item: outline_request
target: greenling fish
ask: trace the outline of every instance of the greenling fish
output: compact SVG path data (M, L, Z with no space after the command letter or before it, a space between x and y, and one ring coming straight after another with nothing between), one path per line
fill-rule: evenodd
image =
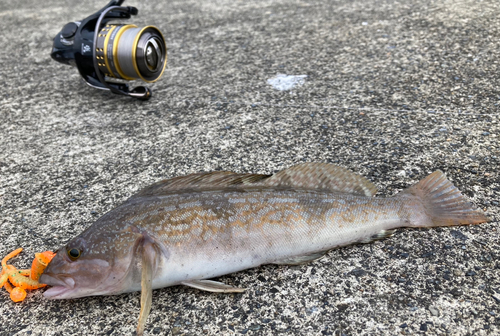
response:
M373 198L377 188L366 179L338 166L321 163L305 163L281 171L273 175L239 174L231 172L202 173L165 180L147 187L99 219L85 231L62 247L41 276L40 282L53 286L43 294L49 299L65 299L99 295L111 295L141 290L141 306L137 334L142 335L151 306L153 289L176 285L184 285L212 292L242 292L245 288L238 288L207 279L265 264L301 264L320 258L330 249L354 243L365 243L388 236L398 227L426 227L477 224L489 221L483 212L474 208L441 171L437 171L392 198Z

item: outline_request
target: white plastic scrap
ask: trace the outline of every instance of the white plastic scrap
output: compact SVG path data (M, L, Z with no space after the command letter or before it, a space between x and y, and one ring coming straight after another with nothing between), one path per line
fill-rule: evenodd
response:
M276 76L267 80L267 83L272 86L276 89L282 91L290 90L296 86L299 86L304 84L305 83L305 79L308 75L295 75L277 74Z

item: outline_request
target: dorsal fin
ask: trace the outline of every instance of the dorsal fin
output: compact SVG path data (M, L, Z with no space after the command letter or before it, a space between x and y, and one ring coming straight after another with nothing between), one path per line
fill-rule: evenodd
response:
M302 163L281 171L262 181L256 183L260 185L286 187L319 190L326 190L347 193L371 197L376 193L377 189L375 185L363 177L344 168L332 164L322 163Z
M147 187L138 192L134 197L155 196L159 196L187 190L194 191L214 190L224 188L272 187L317 190L326 190L330 191L348 193L365 196L373 196L376 192L376 187L369 181L363 177L352 172L344 168L331 164L321 163L303 163L281 171L273 175L251 174L241 174L225 171L220 171L205 173L199 173L163 180Z
M214 171L216 172L201 173L197 173L164 180L153 184L143 189L133 196L136 197L165 195L183 190L189 190L198 191L225 188L230 187L247 186L266 178L268 178L272 175L252 174L241 174L225 171Z

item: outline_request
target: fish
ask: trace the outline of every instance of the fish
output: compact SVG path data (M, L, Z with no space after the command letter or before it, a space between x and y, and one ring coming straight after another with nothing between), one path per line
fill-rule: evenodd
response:
M375 185L363 177L342 167L326 163L302 163L270 175L218 171L177 177L161 181L143 189L120 205L102 216L87 229L58 250L56 255L42 274L40 282L51 286L43 295L49 299L66 299L141 291L141 306L136 334L143 335L151 306L153 289L177 285L183 285L210 292L239 293L246 290L209 279L266 264L299 265L319 259L332 249L356 243L366 243L390 236L398 227L416 228L487 223L489 218L466 199L441 171L436 171L414 185L391 197L374 197L377 191Z

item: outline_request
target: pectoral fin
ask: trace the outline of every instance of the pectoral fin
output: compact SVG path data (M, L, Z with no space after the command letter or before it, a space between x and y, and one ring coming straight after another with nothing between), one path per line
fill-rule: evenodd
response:
M152 299L152 289L153 271L156 264L157 252L153 244L149 242L145 242L143 246L142 253L142 266L141 289L141 307L139 319L136 331L136 336L142 336L145 328L146 321L151 309Z
M273 264L282 265L299 265L308 263L321 258L329 251L322 251L320 252L304 255L288 258L273 262Z
M235 293L244 292L247 288L239 288L224 284L225 283L209 280L192 280L188 281L183 281L181 284L201 290L212 292L224 293L228 293L235 292Z

